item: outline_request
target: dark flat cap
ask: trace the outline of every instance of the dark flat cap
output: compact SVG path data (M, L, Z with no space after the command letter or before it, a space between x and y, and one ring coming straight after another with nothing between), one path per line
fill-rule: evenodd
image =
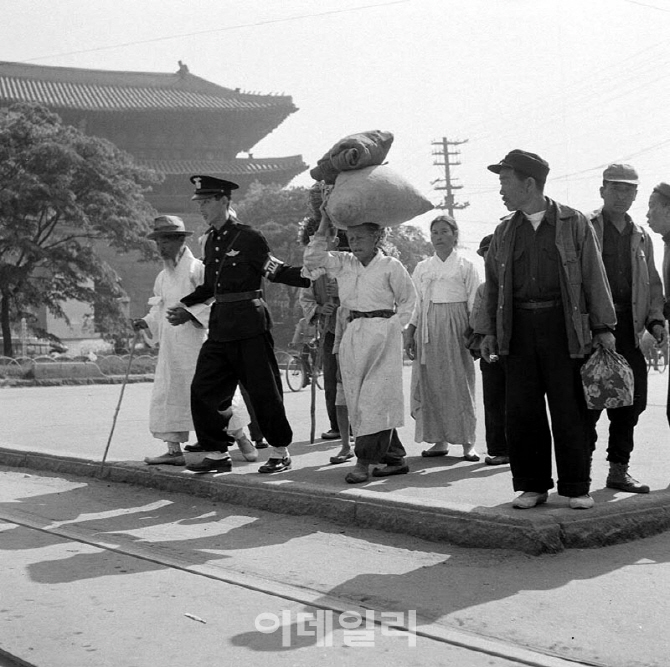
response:
M482 238L478 249L477 254L484 257L490 246L494 234L489 234Z
M662 182L655 186L652 192L657 193L666 199L670 201L670 184Z
M545 182L549 169L548 163L537 154L532 153L518 149L515 149L508 153L499 163L487 166L487 169L498 175L503 168L510 168L522 173L539 181Z
M238 184L233 182L206 175L196 175L189 178L191 182L195 185L195 191L192 200L197 200L206 199L214 196L221 195L229 196L231 191L239 188Z
M639 177L635 168L628 164L612 163L603 171L603 181L627 183L628 184L639 185Z

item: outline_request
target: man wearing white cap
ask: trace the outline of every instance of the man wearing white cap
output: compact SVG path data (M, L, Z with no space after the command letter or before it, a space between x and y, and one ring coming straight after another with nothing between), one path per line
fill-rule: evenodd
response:
M206 337L206 329L209 317L209 307L203 304L196 310L191 309L192 319L183 326L178 328L170 326L166 319L168 309L177 305L184 294L193 291L204 279L204 264L193 256L185 241L193 232L185 230L184 223L179 217L163 215L154 219L154 230L146 236L156 242L164 267L155 280L153 297L149 299L150 311L145 317L133 321L133 329L146 331L145 337L150 345L160 344L151 399L149 428L155 438L166 441L168 451L157 457L145 458L145 462L150 465L161 464L183 466L185 462L180 443L187 442L193 426L190 407L190 387L200 349Z
M604 205L589 216L598 240L616 312L617 323L614 332L617 350L627 361L634 373L634 396L633 405L607 410L610 423L607 457L609 470L606 487L633 493L649 493L649 487L635 480L627 471L634 444L634 430L640 415L646 408L647 396L647 370L645 358L639 346L639 337L646 328L661 346L667 340L663 316L663 287L654 262L652 241L648 233L640 226L634 223L628 213L636 197L639 180L636 170L629 164L610 164L603 173L603 183L599 191ZM601 410L588 410L593 426L592 435L594 446L597 439L596 424L601 414Z

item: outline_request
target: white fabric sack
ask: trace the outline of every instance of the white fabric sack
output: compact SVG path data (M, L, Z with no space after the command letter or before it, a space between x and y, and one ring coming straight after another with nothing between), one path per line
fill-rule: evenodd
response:
M362 169L342 172L338 175L333 189L328 198L325 209L327 214L337 228L344 229L365 223L374 223L384 227L395 227L434 208L433 204L402 176L386 165L377 165Z

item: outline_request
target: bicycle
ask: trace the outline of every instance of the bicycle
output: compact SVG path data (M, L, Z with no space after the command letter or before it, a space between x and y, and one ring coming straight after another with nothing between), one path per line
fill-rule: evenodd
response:
M319 360L318 367L316 364L318 356L318 341L314 339L303 345L302 353L295 350L289 352L290 355L285 364L285 375L288 386L293 392L299 391L310 384L310 380L314 379L318 388L323 390L322 371L322 365Z

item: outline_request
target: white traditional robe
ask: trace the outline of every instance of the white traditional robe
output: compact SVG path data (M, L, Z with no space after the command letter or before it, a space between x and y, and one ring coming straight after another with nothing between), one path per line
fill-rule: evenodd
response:
M195 258L188 247L184 247L176 265L164 261L164 268L157 276L154 286L154 295L149 301L150 311L143 319L147 322L151 336L146 336L147 342L153 345L159 343L159 351L151 400L149 428L155 436L164 439L167 434L181 433L180 441L188 440L188 431L193 430L190 406L190 387L200 349L206 338L210 306L203 304L189 310L198 320L198 325L193 320L178 326L172 326L166 319L167 310L178 305L183 296L192 292L204 280L204 266L201 261Z
M305 250L304 263L309 277L315 279L319 274L318 268L325 269L330 277L337 278L341 306L350 311L396 310L392 318L358 318L348 324L340 342L339 356L342 381L353 432L356 437L400 427L404 424L404 401L402 385L403 355L402 330L409 321L417 295L409 273L398 260L378 252L368 265L364 267L350 252L327 252L325 238L315 236Z

